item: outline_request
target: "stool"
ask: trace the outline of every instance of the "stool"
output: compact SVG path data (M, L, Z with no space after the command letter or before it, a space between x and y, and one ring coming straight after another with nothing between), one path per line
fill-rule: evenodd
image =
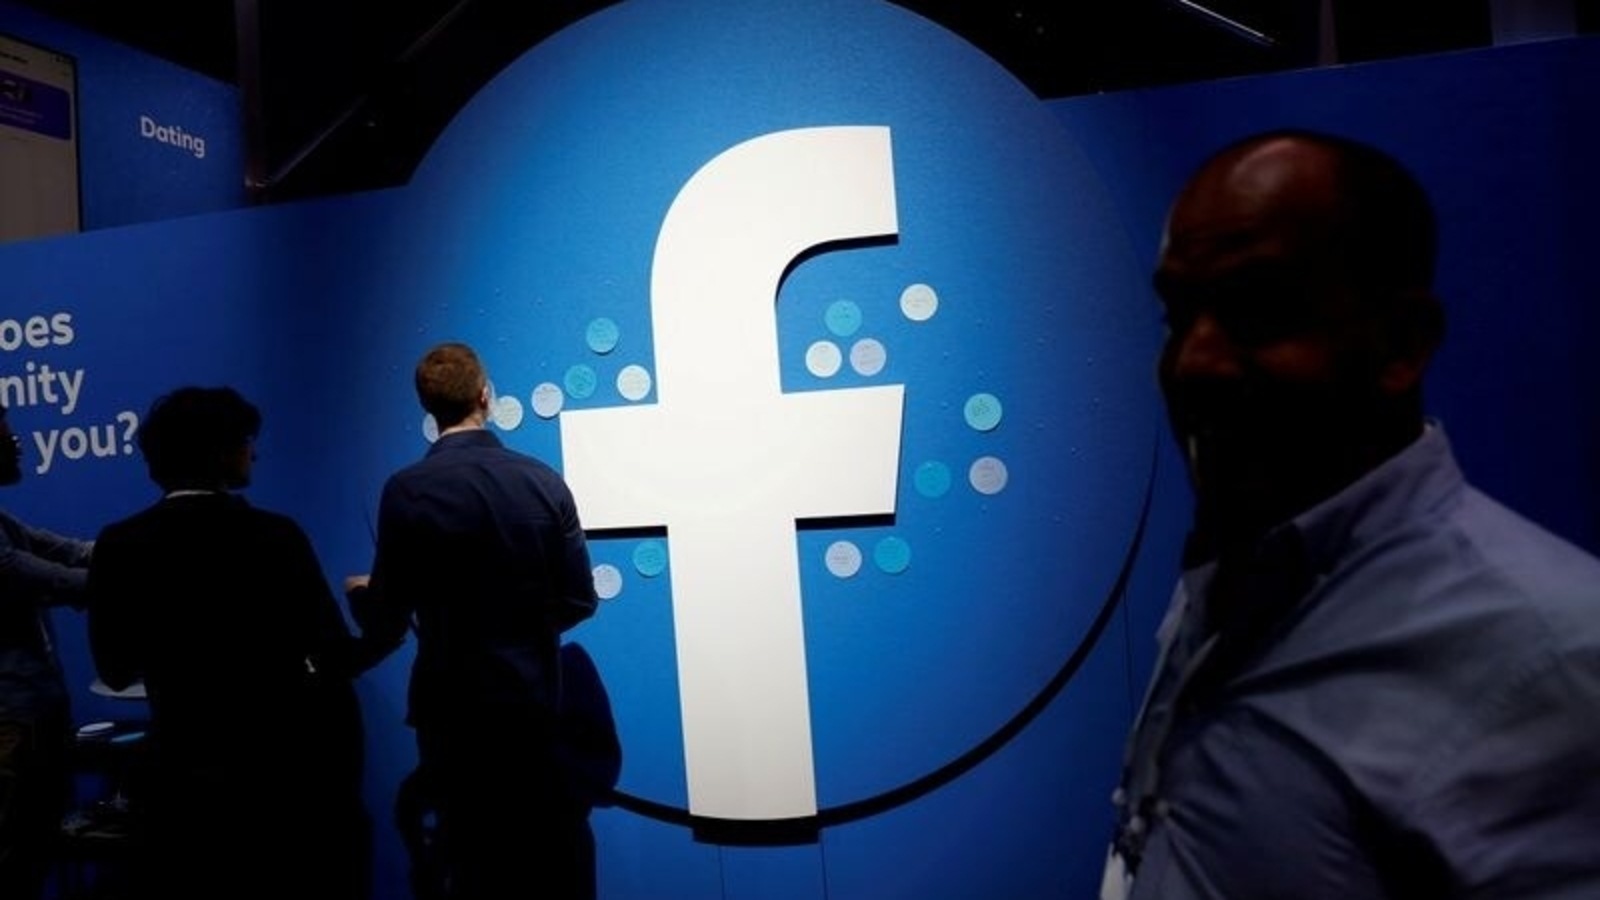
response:
M72 752L72 768L75 787L87 780L94 782L94 790L74 792L87 797L63 818L58 849L61 900L131 896L120 892L137 854L140 786L147 723L139 719L88 723L77 729Z

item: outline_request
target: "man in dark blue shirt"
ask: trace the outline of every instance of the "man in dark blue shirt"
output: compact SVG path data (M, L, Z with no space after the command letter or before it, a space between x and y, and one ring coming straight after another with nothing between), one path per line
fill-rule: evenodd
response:
M582 896L593 873L570 872L575 843L586 839L585 807L564 782L555 754L561 698L560 634L593 614L596 602L586 544L573 497L561 477L542 462L506 448L486 427L490 394L482 363L466 344L446 343L429 350L415 369L416 390L422 406L435 420L439 436L422 460L390 476L381 495L375 563L368 583L352 579L352 606L366 628L398 638L413 624L418 642L410 683L408 719L417 734L421 771L438 810L443 866L452 898L499 896L519 885L554 887L556 897Z
M40 895L48 868L51 846L59 829L70 787L66 757L70 736L67 690L53 646L48 607L61 604L79 605L83 599L92 544L34 528L0 512L0 897L27 900ZM13 485L21 479L21 446L8 424L5 406L0 406L0 485Z
M1183 576L1159 635L1161 654L1130 742L1117 802L1121 821L1101 897L1141 900L1584 898L1600 897L1600 622L1600 562L1478 492L1464 480L1441 425L1422 413L1422 374L1443 333L1441 307L1432 294L1436 233L1431 205L1418 182L1391 157L1365 145L1329 135L1281 131L1244 140L1213 156L1187 185L1170 213L1155 279L1169 328L1158 370L1172 425L1187 461L1197 505Z

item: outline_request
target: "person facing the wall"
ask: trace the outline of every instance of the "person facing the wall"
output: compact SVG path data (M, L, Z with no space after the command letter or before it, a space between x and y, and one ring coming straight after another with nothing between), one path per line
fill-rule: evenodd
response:
M1169 330L1158 368L1171 424L1188 465L1196 505L1183 576L1159 633L1160 656L1132 735L1116 800L1120 820L1101 895L1143 898L1575 898L1600 896L1600 728L1600 562L1489 499L1464 481L1441 425L1423 415L1422 374L1443 334L1443 315L1432 291L1436 230L1431 204L1418 182L1388 154L1339 136L1287 131L1250 137L1210 157L1183 189L1169 214L1155 279Z
M499 897L518 889L566 898L592 895L593 871L580 871L588 808L564 775L557 753L560 737L560 634L593 614L596 603L586 542L572 494L560 476L542 462L508 449L486 429L490 395L486 374L477 354L465 344L445 343L428 350L415 369L416 394L440 433L424 458L390 476L381 494L375 558L371 575L347 580L353 607L366 628L398 640L414 618L417 646L409 690L408 721L416 729L421 776L438 811L439 864L451 898Z
M49 608L61 604L82 605L93 544L30 526L0 511L0 897L27 900L41 896L70 792L69 752L71 737L68 695L49 620ZM0 486L14 485L22 479L22 444L10 429L6 407L0 404Z
M249 484L261 419L257 409L232 388L183 387L157 399L143 421L137 439L151 478L164 493L155 505L102 529L89 573L89 638L100 678L118 690L143 680L150 703L149 891L164 896L360 898L368 892L370 825L359 794L364 750L354 679L378 654L351 635L306 534L286 516L254 508L235 492Z

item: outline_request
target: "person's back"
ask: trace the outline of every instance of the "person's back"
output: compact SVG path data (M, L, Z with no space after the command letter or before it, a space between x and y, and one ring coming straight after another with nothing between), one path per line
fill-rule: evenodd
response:
M376 553L371 576L346 582L363 629L396 639L414 622L418 648L412 671L408 720L416 730L420 765L413 784L425 785L438 814L442 868L452 899L501 896L508 890L554 888L565 898L592 894L593 872L584 870L588 804L558 759L561 708L559 634L593 614L596 604L587 550L574 499L559 475L538 460L508 450L486 427L489 391L482 364L469 346L447 342L427 352L417 366L414 382L421 405L435 420L440 433L423 459L388 478L380 502Z
M115 689L142 680L150 701L149 780L145 801L151 847L146 888L185 896L204 891L266 897L308 890L332 898L360 898L369 877L369 824L359 796L363 751L359 710L351 679L364 665L308 540L296 523L281 515L256 509L231 492L248 484L259 413L231 389L183 388L156 401L140 430L141 451L164 496L151 507L102 529L89 577L91 650L100 676Z
M464 718L459 727L490 720L504 724L504 717L536 717L550 714L557 705L559 622L552 619L551 599L584 591L584 585L563 583L567 573L586 564L570 559L576 512L559 476L541 462L506 449L484 430L442 436L426 458L395 474L386 491L385 542L376 574L403 585L405 596L414 597L418 650L413 672L410 715L418 728Z
M95 565L95 591L116 590L116 597L94 611L97 666L107 683L124 684L142 678L151 704L153 734L166 758L182 765L224 766L258 782L285 777L286 754L302 752L308 731L317 735L316 746L333 746L345 756L360 733L339 737L317 728L306 718L329 704L347 706L354 725L355 696L346 672L334 678L315 671L318 656L344 627L328 590L315 591L323 577L302 531L288 518L255 508L230 493L211 493L169 498L104 530L100 538L109 551Z

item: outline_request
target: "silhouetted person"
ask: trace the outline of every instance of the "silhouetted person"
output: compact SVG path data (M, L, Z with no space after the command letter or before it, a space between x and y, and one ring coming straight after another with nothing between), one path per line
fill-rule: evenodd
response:
M440 434L424 458L389 477L381 496L375 561L369 581L351 578L352 603L367 611L372 632L401 636L414 615L417 650L411 676L408 720L417 733L420 767L437 807L440 860L451 898L501 897L516 893L562 897L580 897L594 874L576 872L573 846L584 838L586 809L573 804L554 752L560 735L560 633L592 615L596 602L586 544L574 500L560 475L540 461L507 449L485 428L490 392L484 368L471 347L448 342L427 351L414 371L420 405L434 418Z
M1161 657L1129 746L1117 843L1136 898L1498 898L1600 897L1600 562L1485 497L1464 481L1439 422L1424 419L1421 380L1444 327L1432 286L1436 239L1432 206L1414 178L1383 152L1337 137L1291 132L1254 137L1219 152L1185 186L1169 216L1155 279L1169 327L1158 370L1172 426L1187 459L1197 505L1185 572L1160 634ZM1105 894L1118 897L1125 884L1108 876Z
M41 894L70 793L69 751L71 738L68 696L49 621L49 607L62 604L81 605L92 544L31 527L0 511L0 898L30 900ZM11 432L5 407L0 404L0 485L15 485L22 477L20 440Z
M607 692L592 659L580 644L568 642L561 645L562 699L560 716L561 728L555 754L575 816L581 817L570 845L574 854L569 867L575 884L571 896L593 896L597 891L594 883L595 849L587 818L592 808L611 805L622 762L622 752ZM425 771L419 767L402 780L396 802L396 822L411 860L409 876L414 900L439 900L448 894L437 825L437 803Z
M158 399L141 424L137 439L152 479L165 493L156 504L101 531L89 577L91 649L102 680L115 689L143 680L150 703L149 892L153 897L360 897L366 895L370 869L370 824L359 796L364 747L353 677L375 658L349 632L312 547L298 525L281 515L254 508L234 492L248 485L261 418L256 408L230 388L185 387Z

